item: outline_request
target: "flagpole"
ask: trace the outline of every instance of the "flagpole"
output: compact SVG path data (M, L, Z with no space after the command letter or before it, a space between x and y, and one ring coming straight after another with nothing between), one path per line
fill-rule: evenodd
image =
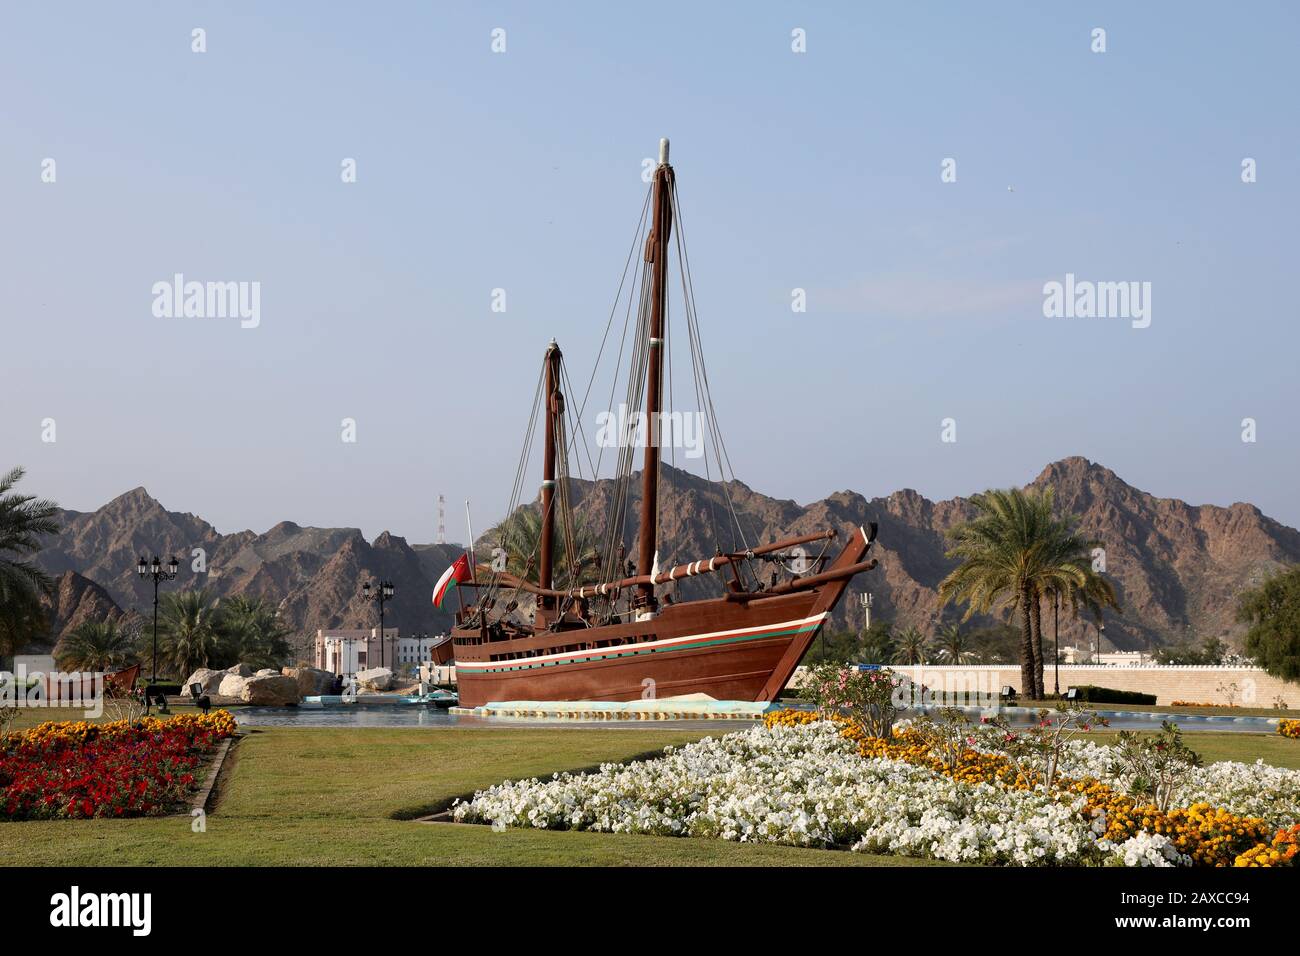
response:
M470 512L470 501L466 499L465 504L467 524L467 528L469 536L468 548L467 550L471 572L473 572L475 566L474 543L474 538L472 528L472 522Z
M466 552L468 560L471 580L475 580L474 538L472 528L472 522L469 499L465 499L465 504L467 527L469 539ZM462 619L465 611L462 588L458 586L456 587Z

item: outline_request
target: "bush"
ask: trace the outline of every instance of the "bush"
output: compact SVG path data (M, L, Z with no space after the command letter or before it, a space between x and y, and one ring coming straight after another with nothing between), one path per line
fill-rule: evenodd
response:
M1201 756L1185 744L1177 725L1163 720L1160 734L1143 737L1128 731L1121 731L1114 752L1112 772L1131 774L1130 793L1152 798L1158 810L1163 813L1169 810L1174 796L1192 772L1201 766Z
M900 683L889 670L865 671L828 662L811 668L801 688L821 713L828 715L846 714L860 724L864 733L872 737L889 738L897 713L894 694Z
M1075 700L1080 702L1095 703L1138 704L1154 705L1157 700L1156 695L1121 690L1090 685L1083 685L1072 688L1076 693Z

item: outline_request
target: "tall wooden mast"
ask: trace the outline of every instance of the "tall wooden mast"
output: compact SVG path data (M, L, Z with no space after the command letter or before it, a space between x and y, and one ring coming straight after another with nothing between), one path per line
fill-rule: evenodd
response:
M542 588L549 589L553 588L554 533L556 472L556 445L557 423L563 413L563 396L559 388L561 353L556 341L552 340L545 355L545 425L543 471L541 494L542 513L540 535L539 583ZM556 605L553 597L539 598L539 611L552 611ZM545 622L537 621L539 626Z
M662 391L664 337L669 239L672 226L672 190L674 174L669 162L669 141L661 138L659 164L655 172L653 224L646 246L645 261L653 269L649 337L648 377L645 410L647 422L639 535L638 574L651 575L657 548L657 483L660 459L659 432ZM643 608L654 609L655 603L653 583L639 585L639 603Z

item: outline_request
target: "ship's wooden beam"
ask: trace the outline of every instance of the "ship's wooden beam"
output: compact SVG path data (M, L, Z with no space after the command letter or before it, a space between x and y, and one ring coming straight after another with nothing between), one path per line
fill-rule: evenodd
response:
M874 569L878 564L876 558L803 578L798 578L759 592L729 593L724 596L729 601L745 602L815 588L827 583L850 578L860 573Z
M544 588L506 572L496 572L495 577L497 583L508 588L514 588L543 597L584 598L608 595L626 588L649 584L662 584L704 573L714 572L752 556L770 553L803 544L832 539L837 535L834 529L790 538L757 547L747 552L735 552L676 566L660 573L652 579L650 575L637 575L602 584L589 585L567 590ZM458 586L487 587L491 583L470 581ZM770 595L776 592L770 590L762 592L745 592ZM744 597L744 593L735 596Z

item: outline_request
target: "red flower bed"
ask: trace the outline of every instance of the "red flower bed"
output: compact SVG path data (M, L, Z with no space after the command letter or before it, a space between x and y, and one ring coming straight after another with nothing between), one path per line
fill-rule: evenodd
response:
M235 722L225 713L207 718L147 719L128 726L125 722L97 725L83 723L45 724L25 733L12 734L0 742L0 819L16 820L105 817L129 817L161 814L174 810L197 787L197 771L205 754L213 750L221 738L232 735Z

